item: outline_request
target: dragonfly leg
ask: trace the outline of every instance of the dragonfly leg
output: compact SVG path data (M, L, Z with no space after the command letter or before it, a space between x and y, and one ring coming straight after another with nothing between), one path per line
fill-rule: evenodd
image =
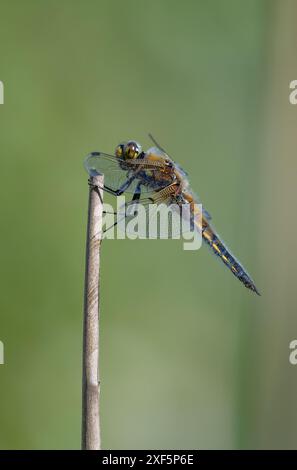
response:
M135 202L139 201L141 194L141 182L139 182L135 190L133 197L131 201ZM103 230L103 234L104 233L112 228L117 225L118 222L117 221L109 227L107 229ZM104 214L109 213L115 215L117 215L117 212L111 212L103 211ZM127 217L126 212L124 218L126 218ZM127 204L126 205L127 207Z
M105 185L104 186L103 188L98 185L94 185L89 178L88 182L89 184L94 190L98 189L102 189L110 194L114 195L115 196L119 196L123 194L128 188L135 178L134 174L133 176L126 180L123 184L118 190L114 190Z
M117 191L117 196L119 196L126 191L132 182L135 178L135 176L133 176L126 180L126 181Z
M128 203L125 205L128 206L131 202L135 202L139 201L141 194L141 182L139 182L134 193L132 200ZM109 212L111 211L103 211L103 214L110 214L117 215L117 211Z
M139 201L141 194L141 182L139 182L136 188L132 198L132 201Z

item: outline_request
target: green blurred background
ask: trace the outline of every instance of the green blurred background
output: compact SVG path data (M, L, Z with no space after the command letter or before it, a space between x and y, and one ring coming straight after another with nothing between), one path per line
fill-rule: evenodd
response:
M297 107L289 104L289 81L296 79L297 2L293 0L185 0L137 1L3 0L0 5L0 76L5 88L5 104L0 106L1 194L1 299L0 338L5 344L5 365L1 365L0 449L59 449L80 448L82 312L88 184L82 161L89 150L113 151L118 142L133 138L150 147L147 132L152 132L173 157L188 171L194 188L213 217L216 228L256 281L263 297L258 297L244 288L208 250L183 251L181 241L105 241L102 250L101 359L102 444L104 448L184 448L297 448L296 413L297 368L289 363L289 342L297 337L296 298L296 139Z

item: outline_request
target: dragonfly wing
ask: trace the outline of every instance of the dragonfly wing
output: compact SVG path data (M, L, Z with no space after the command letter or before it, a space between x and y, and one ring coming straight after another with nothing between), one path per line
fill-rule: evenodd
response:
M187 191L187 193L191 195L196 203L197 204L202 204L199 197L198 196L191 188L192 187L188 186ZM203 207L202 208L202 213L205 219L207 219L209 222L212 218L212 217L210 213Z
M212 218L212 217L209 212L205 209L203 207L203 214L206 219L210 221Z
M185 177L188 177L188 173L178 164L174 161L170 155L159 145L151 134L148 134L150 138L153 142L155 145L155 147L152 147L146 151L147 154L157 155L169 160L174 164L175 168L179 170L180 174L181 174Z
M133 193L133 195L141 183L141 192L152 192L152 187L155 189L160 189L168 185L169 183L155 176L161 172L160 162L151 158L147 158L128 160L122 160L118 157L101 152L92 152L86 157L84 165L90 176L95 176L99 174L103 174L105 188L115 192L124 188L124 192Z
M190 223L183 223L181 206L172 202L172 198L160 198L157 192L148 193L147 197L141 198L137 201L131 201L122 206L118 215L120 221L122 222L121 227L131 238L152 239L161 239L180 238L183 233L193 230Z

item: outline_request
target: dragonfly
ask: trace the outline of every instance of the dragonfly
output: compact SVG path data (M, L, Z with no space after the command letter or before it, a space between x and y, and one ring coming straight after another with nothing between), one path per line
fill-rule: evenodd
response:
M179 207L186 205L191 215L191 226L197 229L201 235L203 241L240 282L248 289L260 296L260 294L254 282L244 267L235 257L227 247L212 225L212 217L205 209L197 210L199 199L191 189L187 173L182 169L156 141L153 136L148 134L154 145L146 151L143 151L141 146L136 140L131 140L118 144L113 155L101 152L93 152L88 155L85 161L85 167L90 176L94 176L99 173L104 175L104 186L103 190L115 196L120 196L127 193L132 195L132 200L126 204L140 204L148 208L150 204L156 204L175 205Z

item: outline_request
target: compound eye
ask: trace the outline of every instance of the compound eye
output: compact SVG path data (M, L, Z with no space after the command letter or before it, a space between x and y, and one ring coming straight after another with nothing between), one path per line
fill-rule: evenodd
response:
M132 159L137 158L138 156L141 152L141 147L137 142L133 141L129 141L126 145L125 152L125 158Z
M124 144L121 144L117 145L117 146L115 150L115 155L119 158L123 157L124 149Z

